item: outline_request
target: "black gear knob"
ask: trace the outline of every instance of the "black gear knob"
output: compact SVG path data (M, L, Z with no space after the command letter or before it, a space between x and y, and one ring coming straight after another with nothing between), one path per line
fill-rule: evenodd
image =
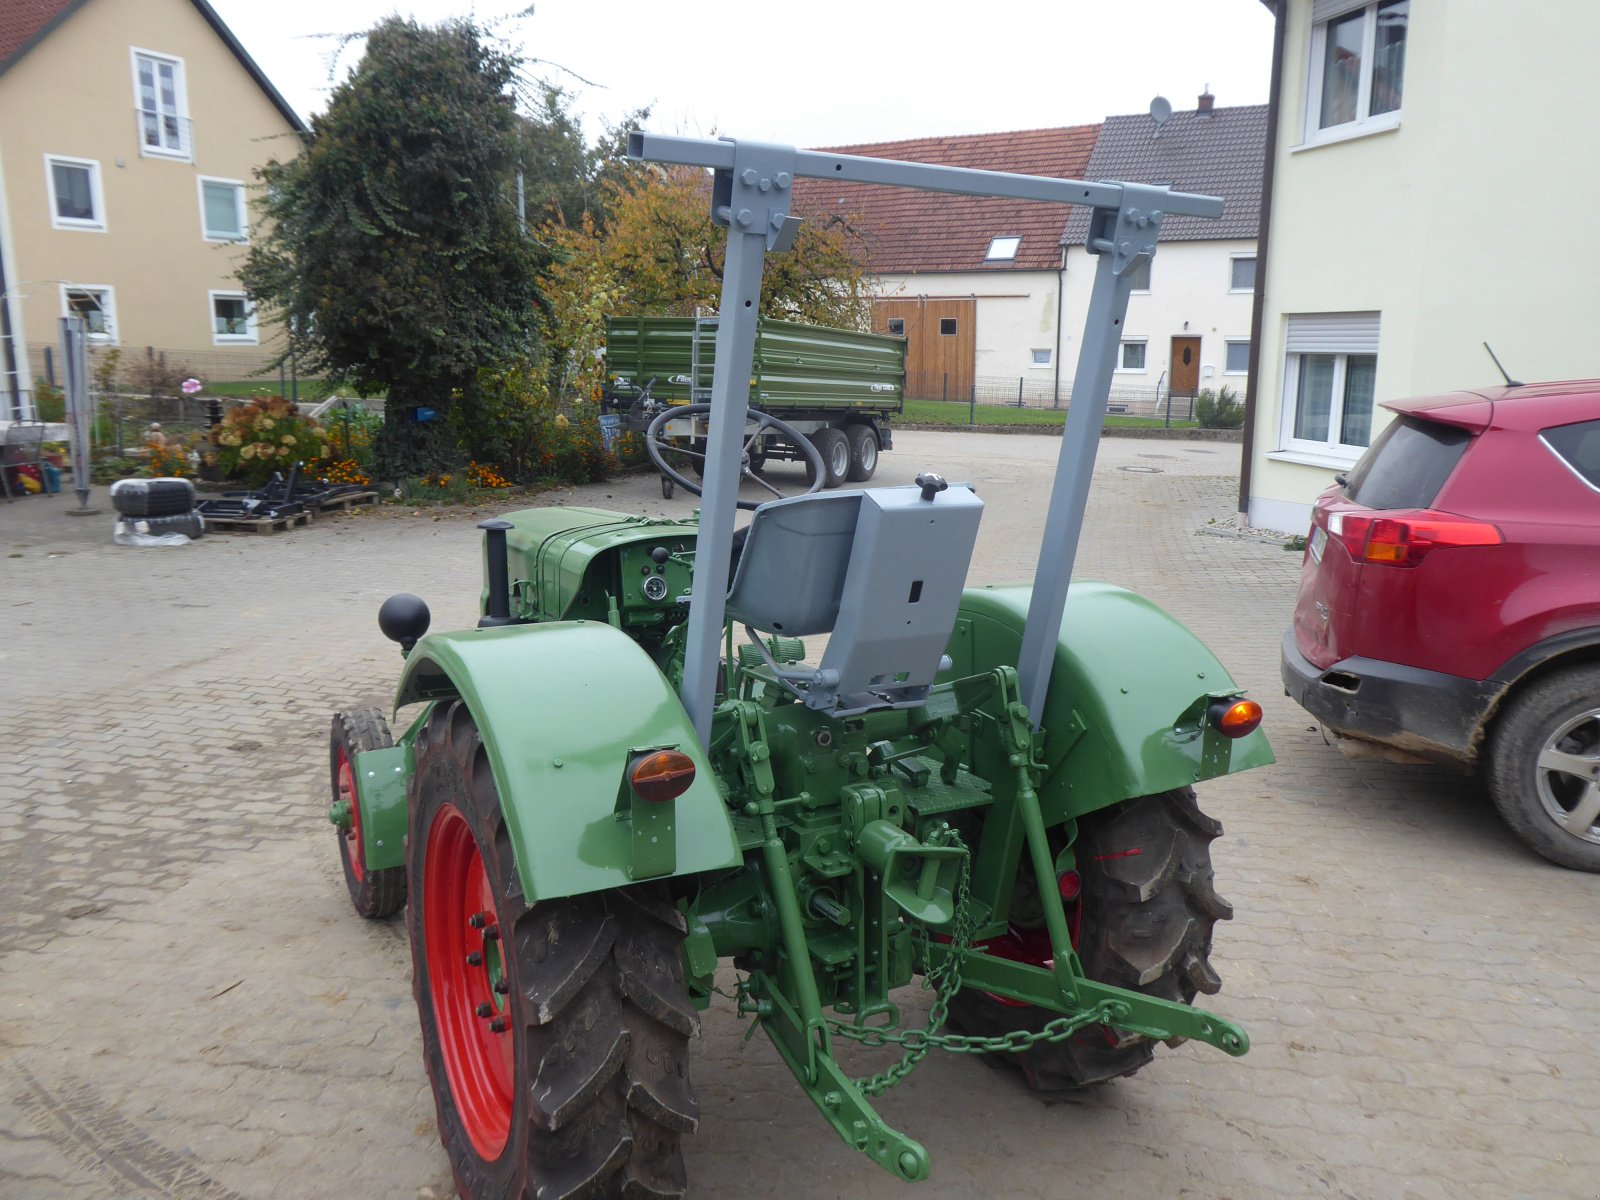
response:
M949 485L943 477L935 473L925 472L916 476L915 483L921 490L921 499L931 502L938 493L948 489Z
M390 596L380 607L378 618L380 629L385 636L399 643L403 651L409 651L427 631L431 620L431 614L427 605L421 598L406 592Z

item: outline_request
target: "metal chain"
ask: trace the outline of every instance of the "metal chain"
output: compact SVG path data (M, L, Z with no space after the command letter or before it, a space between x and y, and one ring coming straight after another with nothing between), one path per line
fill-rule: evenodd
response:
M948 957L941 967L925 976L922 987L936 989L926 1030L903 1030L856 1026L831 1018L828 1022L833 1034L871 1049L896 1044L904 1049L903 1057L877 1074L854 1081L866 1097L880 1095L909 1075L934 1047L957 1053L1020 1053L1041 1042L1063 1041L1089 1026L1108 1023L1112 1015L1104 1003L1082 1013L1055 1018L1037 1031L1017 1030L994 1037L939 1033L947 1018L949 1004L961 987L962 966L977 924L970 898L970 852L954 829L946 829L944 839L966 851L962 857Z

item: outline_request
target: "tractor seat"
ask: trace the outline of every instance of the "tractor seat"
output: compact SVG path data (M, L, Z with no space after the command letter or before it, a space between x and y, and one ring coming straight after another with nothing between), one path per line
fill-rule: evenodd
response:
M946 486L942 478L924 475L917 486L881 488L849 493L816 493L766 502L754 511L727 600L728 617L761 632L797 637L832 632L820 669L804 667L782 673L801 691L808 706L841 714L879 707L920 703L938 673L960 601L983 506L969 485Z

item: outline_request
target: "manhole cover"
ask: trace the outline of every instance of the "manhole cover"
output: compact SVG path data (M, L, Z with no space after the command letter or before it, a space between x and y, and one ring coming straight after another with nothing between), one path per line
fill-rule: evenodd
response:
M1119 469L1125 472L1134 473L1164 473L1163 469L1155 466L1139 465L1123 465Z

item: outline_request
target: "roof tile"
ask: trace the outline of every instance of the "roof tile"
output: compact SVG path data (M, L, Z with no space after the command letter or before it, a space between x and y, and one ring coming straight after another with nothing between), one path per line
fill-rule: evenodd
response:
M54 21L79 4L82 0L5 0L0 5L0 72L10 66L13 59Z

